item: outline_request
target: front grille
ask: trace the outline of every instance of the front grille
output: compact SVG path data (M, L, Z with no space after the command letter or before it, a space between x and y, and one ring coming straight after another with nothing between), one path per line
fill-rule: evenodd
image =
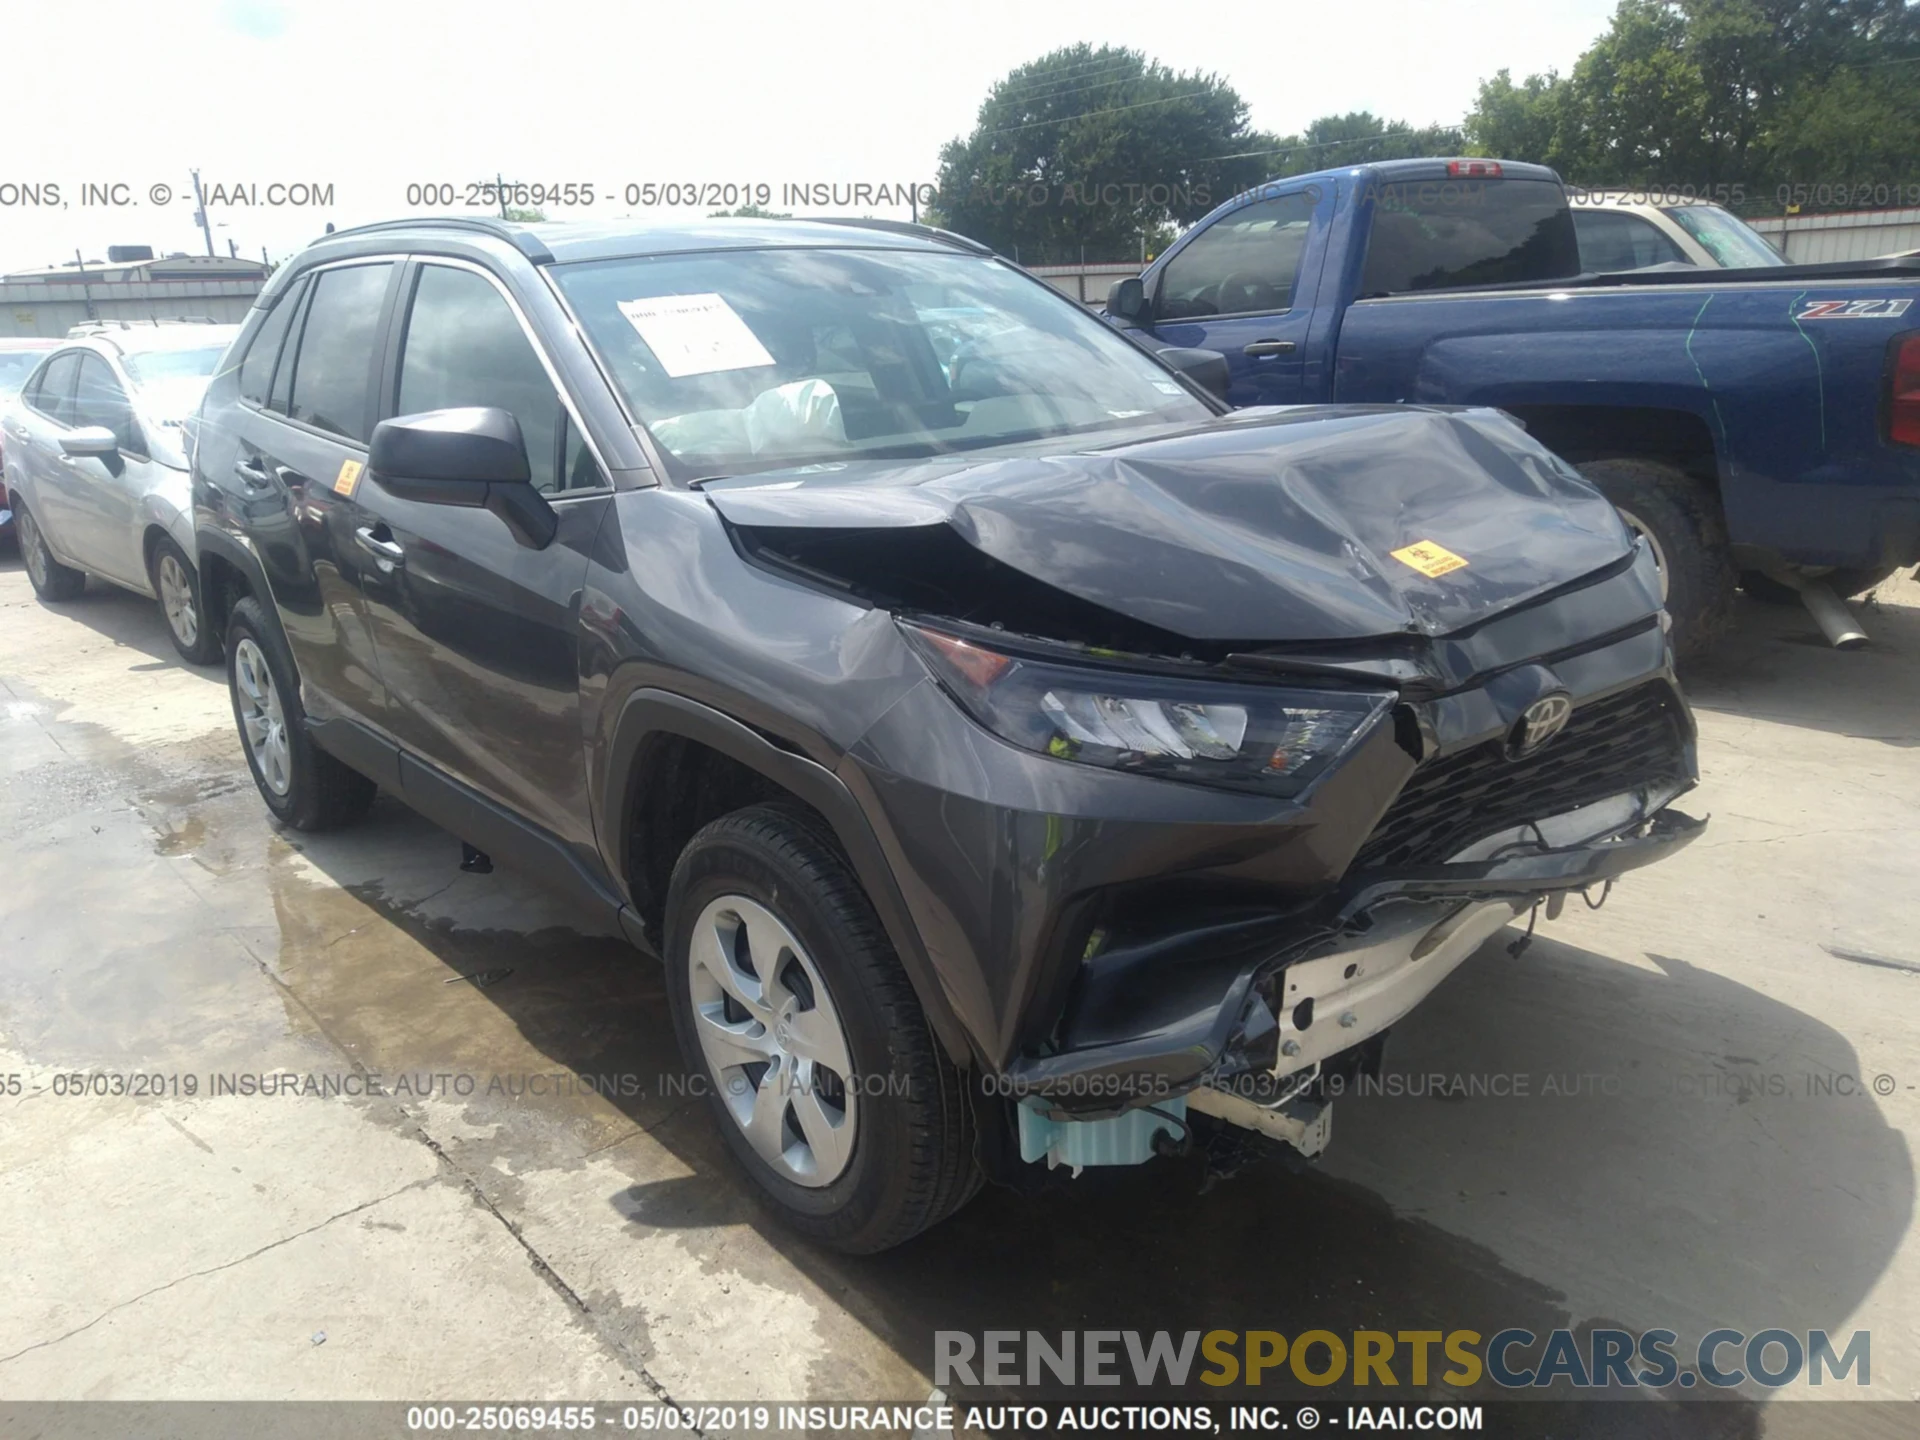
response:
M1498 740L1428 762L1417 769L1354 859L1355 871L1442 863L1477 840L1642 786L1683 781L1687 776L1682 718L1672 690L1659 681L1577 707L1564 730L1531 756L1511 761Z

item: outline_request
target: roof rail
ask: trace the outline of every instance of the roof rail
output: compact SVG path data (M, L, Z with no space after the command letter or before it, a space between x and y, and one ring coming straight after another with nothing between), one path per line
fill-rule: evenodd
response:
M376 222L329 232L312 243L367 234L409 229L438 228L461 230L485 234L507 241L535 264L551 264L554 258L547 246L536 236L513 222L485 217L421 216L412 218Z
M787 216L779 218L802 220L807 223L837 225L852 228L863 228L916 237L979 254L990 255L995 253L990 246L948 230L914 222L854 217L799 217Z

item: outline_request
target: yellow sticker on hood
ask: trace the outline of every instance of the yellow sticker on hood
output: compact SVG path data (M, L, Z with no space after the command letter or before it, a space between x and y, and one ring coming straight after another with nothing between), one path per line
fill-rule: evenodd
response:
M1390 552L1394 558L1429 577L1438 577L1467 566L1468 561L1435 542L1428 540L1421 540Z

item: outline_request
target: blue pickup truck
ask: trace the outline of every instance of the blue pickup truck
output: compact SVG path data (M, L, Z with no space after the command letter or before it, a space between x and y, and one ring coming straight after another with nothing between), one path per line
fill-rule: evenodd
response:
M1582 274L1574 224L1560 177L1544 167L1485 160L1406 160L1274 180L1219 207L1187 232L1141 275L1113 287L1106 314L1153 347L1211 350L1227 357L1229 401L1242 406L1332 402L1458 403L1499 407L1585 473L1649 542L1659 562L1680 653L1699 654L1724 626L1738 584L1774 599L1818 578L1842 595L1861 593L1920 556L1920 262L1918 258L1736 270Z

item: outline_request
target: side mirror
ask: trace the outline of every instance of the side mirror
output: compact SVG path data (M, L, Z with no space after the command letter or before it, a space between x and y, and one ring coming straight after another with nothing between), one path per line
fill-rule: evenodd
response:
M368 464L371 475L387 492L416 502L488 509L500 516L521 544L544 549L557 531L557 518L545 499L531 488L529 460L518 420L508 411L495 407L464 407L417 413L380 422L372 436Z
M1138 277L1130 277L1114 284L1109 291L1106 308L1109 315L1132 324L1143 324L1148 316L1143 283Z
M1227 399L1230 383L1230 371L1226 357L1219 352L1206 349L1179 347L1170 347L1156 352L1161 360L1210 393L1223 400Z
M61 436L60 447L67 456L105 458L117 453L119 445L114 431L104 426L87 426L74 429Z

